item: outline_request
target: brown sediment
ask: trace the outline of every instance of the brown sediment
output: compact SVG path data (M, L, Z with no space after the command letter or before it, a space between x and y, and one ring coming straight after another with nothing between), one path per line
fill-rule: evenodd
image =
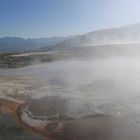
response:
M13 99L6 97L0 97L0 111L2 111L12 113L16 112L17 108L24 102L20 101L19 101L15 99Z
M35 134L47 140L136 140L140 139L140 130L133 121L127 120L126 118L124 119L120 117L116 117L107 115L97 115L85 117L73 120L54 121L50 121L50 123L43 122L46 124L42 126L44 127L38 126L39 127L36 126L34 127L24 121L22 117L24 109L26 109L28 102L22 103L15 100L13 100L5 98L0 99L0 106L1 110L12 112L16 115L17 121L18 122L25 128L34 134Z
M48 140L54 140L50 138L47 138L46 134L45 133L44 129L42 129L35 127L35 128L30 126L23 121L21 117L22 115L22 108L26 107L26 103L27 105L26 101L24 104L22 101L18 101L18 100L6 97L0 97L0 111L9 113L13 113L16 117L17 121L20 125L28 130L33 133L38 135L42 137L44 137Z
M28 130L34 134L46 139L47 140L54 140L54 139L47 137L47 136L44 129L39 127L33 127L29 125L23 121L21 115L22 117L22 110L24 107L25 106L26 108L26 103L21 105L17 108L17 109L15 113L16 115L17 120L23 128L27 129Z

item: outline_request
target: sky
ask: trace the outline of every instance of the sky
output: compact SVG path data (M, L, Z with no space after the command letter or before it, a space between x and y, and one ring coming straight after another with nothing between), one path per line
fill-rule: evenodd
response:
M127 25L135 23L140 23L140 0L0 0L0 37L10 36L13 37L34 38L47 37L58 36L62 36L77 35L87 33L96 30Z

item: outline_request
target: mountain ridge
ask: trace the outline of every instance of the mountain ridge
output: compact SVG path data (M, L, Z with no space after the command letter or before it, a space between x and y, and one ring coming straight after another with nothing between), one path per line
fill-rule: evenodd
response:
M67 37L55 37L47 38L29 39L25 39L16 37L10 38L12 37L0 38L0 51L30 51L35 50L40 51L38 50L45 51L52 50L57 48L58 49L62 48L79 47L93 46L111 44L140 44L140 23L136 23L138 24L132 24L130 25L113 28L103 29L98 30L84 34L75 36Z
M26 39L19 37L2 37L4 38L0 38L0 51L3 52L18 51L30 51L40 48L44 46L49 46L54 45L64 40L65 40L66 37L58 37L42 38L32 39L28 38L30 39Z

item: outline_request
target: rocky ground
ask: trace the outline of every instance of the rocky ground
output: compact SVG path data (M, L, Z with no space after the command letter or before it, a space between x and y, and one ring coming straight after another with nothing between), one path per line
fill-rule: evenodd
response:
M14 98L21 100L24 100L30 96L33 92L33 91L32 87L34 82L28 77L29 78L25 77L15 76L16 77L12 76L0 76L0 96L6 96Z
M30 78L22 77L13 77L7 76L9 77L4 76L0 76L0 96L6 96L21 100L25 100L31 96L33 92L32 89L32 85L33 87L31 80L28 79ZM41 140L43 139L37 136L32 134L20 126L16 120L15 116L12 114L11 114L0 112L0 140Z
M49 62L65 58L69 58L71 54L69 52L65 52L61 51L62 52L51 51L53 52L34 52L18 53L19 52L15 53L0 53L0 68L4 69L11 68L15 68L24 67L26 66L40 63Z
M23 67L29 65L38 63L43 62L53 61L52 60L52 59L49 54L43 54L33 55L35 54L25 55L17 53L0 53L0 68L14 68Z

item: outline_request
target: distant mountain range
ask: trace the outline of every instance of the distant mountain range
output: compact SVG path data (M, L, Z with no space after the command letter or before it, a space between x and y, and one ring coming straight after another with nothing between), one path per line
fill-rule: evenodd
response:
M61 42L65 40L68 37L56 37L46 38L30 39L26 39L15 37L3 37L5 38L0 38L0 52L4 52L19 51L30 51L35 50L42 47L51 46Z
M69 39L63 41L53 46L49 47L43 47L42 50L58 49L63 48L78 47L95 46L115 44L140 44L140 22L139 24L135 24L127 26L120 27L118 28L114 28L99 30L91 32L86 34L73 37Z
M76 47L96 46L100 45L113 44L140 44L140 22L139 24L135 24L127 26L122 26L124 27L106 29L94 31L83 35L81 35L70 37L56 37L48 38L32 39L14 38L8 37L4 38L0 38L0 51L20 51L37 50L41 50L45 51L55 49L65 48Z

